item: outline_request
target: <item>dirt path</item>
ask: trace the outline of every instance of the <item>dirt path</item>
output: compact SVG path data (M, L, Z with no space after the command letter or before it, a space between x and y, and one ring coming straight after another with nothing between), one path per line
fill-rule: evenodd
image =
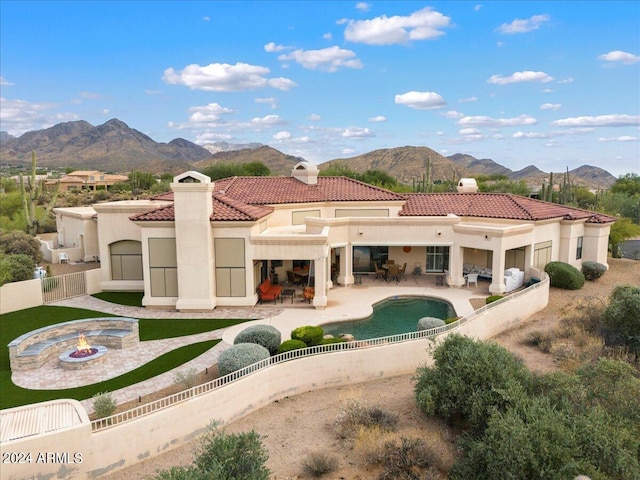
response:
M269 452L268 467L272 470L274 480L288 480L310 478L302 473L302 460L311 451L321 451L333 453L341 460L339 470L322 478L358 480L376 478L376 473L361 467L356 453L349 445L337 440L331 426L345 400L349 398L362 398L400 416L399 430L430 438L436 435L447 435L437 422L427 420L416 408L410 374L358 385L321 390L283 399L268 406L226 427L227 432L241 432L253 429L264 436L263 444ZM564 308L580 299L594 296L606 298L615 286L621 284L640 285L640 262L623 259L609 259L610 269L602 278L595 282L587 282L581 290L569 291L552 288L548 306L519 326L501 334L495 340L519 356L532 371L542 373L554 370L556 366L551 356L522 342L528 333L534 330L546 331L555 327ZM109 480L127 480L151 478L158 469L169 469L173 466L187 465L192 462L192 446L183 446L106 477Z

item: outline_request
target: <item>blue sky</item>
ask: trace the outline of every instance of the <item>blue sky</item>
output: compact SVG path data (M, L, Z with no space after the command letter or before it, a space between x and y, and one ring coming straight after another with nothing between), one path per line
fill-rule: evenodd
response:
M376 150L408 145L427 146L444 155L466 153L479 158L490 158L516 171L532 163L545 171L570 169L585 164L603 167L615 175L640 171L640 1L351 2L334 1L172 2L140 1L80 2L0 0L0 129L15 136L66 121L85 120L96 126L115 117L162 143L180 137L201 144L217 141L262 143L317 163Z

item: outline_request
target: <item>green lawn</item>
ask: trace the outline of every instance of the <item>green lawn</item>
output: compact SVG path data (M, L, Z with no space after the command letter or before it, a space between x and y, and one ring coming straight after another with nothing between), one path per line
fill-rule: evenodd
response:
M99 299L112 303L128 306L142 307L142 299L145 293L141 292L100 292L102 293L93 294L92 296Z
M11 380L8 343L19 336L35 329L54 324L79 319L115 316L101 312L67 307L40 306L0 316L0 393L0 409L61 398L86 399L99 392L112 391L140 382L175 368L197 357L217 344L220 340L214 340L187 345L167 353L132 371L110 380L78 388L59 390L30 390L15 386ZM139 321L140 337L141 341L175 337L205 332L244 322L249 320L183 319L144 319Z

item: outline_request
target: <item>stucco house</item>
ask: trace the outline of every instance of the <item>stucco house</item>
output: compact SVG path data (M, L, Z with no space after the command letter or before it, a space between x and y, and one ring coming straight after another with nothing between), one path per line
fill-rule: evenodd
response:
M608 234L614 217L510 194L478 193L472 182L462 181L458 193L399 194L345 177L320 177L316 166L305 161L295 165L290 177L231 177L214 182L201 173L189 171L175 177L170 192L151 200L101 203L92 206L96 213L103 290L144 290L143 304L148 307L173 308L183 311L207 311L219 306L252 306L258 302L257 288L265 278L287 280L287 272L308 266L315 290L312 306L325 308L335 282L347 287L389 260L408 265L407 271L441 275L452 288L465 285L465 273L475 272L490 280L490 292L498 294L511 288L505 279L515 268L526 278L540 274L546 262L558 260L580 267L586 259L607 265ZM65 209L56 209L56 214L65 217Z

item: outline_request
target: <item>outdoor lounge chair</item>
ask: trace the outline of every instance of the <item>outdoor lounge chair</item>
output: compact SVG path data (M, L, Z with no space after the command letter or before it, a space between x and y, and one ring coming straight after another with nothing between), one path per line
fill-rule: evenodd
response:
M313 287L305 287L303 293L303 298L309 302L309 304L314 297L315 295L315 288Z
M58 258L60 263L65 263L63 262L69 263L69 258L67 253L59 253Z
M476 273L472 274L468 274L466 277L467 287L468 288L471 283L475 283L476 289L478 286L478 276L480 276Z

